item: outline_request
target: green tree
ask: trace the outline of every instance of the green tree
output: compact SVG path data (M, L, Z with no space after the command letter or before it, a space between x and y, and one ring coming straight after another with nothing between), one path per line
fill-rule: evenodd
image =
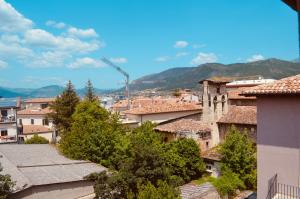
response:
M98 132L103 130L108 127L104 124L109 118L109 113L105 109L100 106L98 102L85 99L76 106L74 114L72 116L72 124L70 130L67 134L62 135L60 142L60 146L61 152L65 155L70 158L77 159L90 159L91 155L88 152L92 146L88 144L89 137L92 136Z
M49 141L45 138L36 134L34 136L29 139L28 138L25 142L25 144L49 144Z
M166 144L166 153L167 159L166 157L167 164L170 169L171 170L173 175L180 177L184 182L188 182L194 179L201 177L205 170L205 165L201 157L200 156L200 150L196 142L192 139L183 138Z
M91 81L89 79L87 83L85 90L86 89L85 99L86 99L92 102L93 101L98 101L98 98L95 94L95 92Z
M140 199L179 199L181 198L179 189L177 187L177 189L171 186L165 181L163 181L159 180L157 184L159 185L156 187L152 184L149 182L145 185L141 185L140 187L139 185L137 198Z
M236 190L239 189L244 189L245 187L244 183L243 182L239 177L239 176L228 169L227 170L222 172L222 176L217 179L214 179L212 183L216 188L219 194L224 197L225 196L227 195L230 198L234 197L236 194Z
M9 195L10 194L12 193L13 188L15 184L16 183L12 181L10 175L4 174L5 175L1 174L0 175L0 199L6 199ZM3 169L0 163L0 171L1 173Z
M238 176L244 183L248 189L256 189L256 164L257 166L256 157L256 149L254 144L248 136L247 132L241 132L233 126L230 131L226 137L225 141L221 144L220 148L220 152L222 157L221 161L222 163L222 172L229 169L234 173L238 175Z
M76 93L76 92L73 85L72 85L71 81L69 81L65 89L61 95L57 96L55 101L51 104L50 103L50 108L52 111L52 113L48 114L48 117L52 119L54 123L60 134L64 134L64 133L69 131L72 123L72 117L71 117L75 110L76 105L78 104L80 100Z

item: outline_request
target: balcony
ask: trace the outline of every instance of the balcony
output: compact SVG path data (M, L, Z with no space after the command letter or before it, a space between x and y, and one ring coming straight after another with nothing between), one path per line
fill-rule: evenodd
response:
M17 142L17 136L0 136L0 144L5 143L13 143Z
M299 195L300 189L298 186L294 186L280 183L277 182L277 175L275 175L270 181L268 194L267 199L299 199L300 193Z
M0 123L9 123L16 122L16 117L14 116L9 116L3 117L4 116L0 117Z

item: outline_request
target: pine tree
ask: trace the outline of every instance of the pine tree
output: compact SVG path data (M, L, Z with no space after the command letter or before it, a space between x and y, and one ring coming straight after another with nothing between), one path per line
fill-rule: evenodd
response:
M88 80L86 87L86 93L85 97L88 101L92 102L98 100L98 98L95 94L93 86L90 80Z
M50 109L52 110L52 113L48 114L48 117L52 119L56 127L60 134L65 134L63 133L68 132L71 126L72 122L72 117L71 117L75 110L76 105L78 104L80 100L71 82L72 81L69 81L65 89L61 95L57 96L56 100L50 105Z

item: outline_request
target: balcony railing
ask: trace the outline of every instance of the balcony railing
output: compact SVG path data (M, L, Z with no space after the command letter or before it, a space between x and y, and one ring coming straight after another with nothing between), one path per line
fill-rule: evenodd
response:
M0 136L0 143L8 143L17 142L17 136Z
M6 117L0 117L0 123L7 123L12 122L16 122L16 117L14 116L10 116Z
M269 185L269 189L267 199L299 199L300 193L299 195L300 189L298 186L294 186L281 183L277 182L277 175L275 175L270 181Z

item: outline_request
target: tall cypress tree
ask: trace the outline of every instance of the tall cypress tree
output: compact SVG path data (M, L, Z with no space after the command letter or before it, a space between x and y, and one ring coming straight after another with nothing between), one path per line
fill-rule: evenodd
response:
M85 99L86 99L91 102L98 100L98 98L95 94L95 92L91 81L89 79L86 86L86 90Z
M65 89L61 95L57 96L55 101L50 105L50 108L53 112L49 114L48 113L48 117L52 119L56 127L60 134L62 134L69 131L70 128L72 123L72 117L71 117L75 110L76 105L79 103L80 99L77 94L74 87L71 82L70 80L67 84Z

